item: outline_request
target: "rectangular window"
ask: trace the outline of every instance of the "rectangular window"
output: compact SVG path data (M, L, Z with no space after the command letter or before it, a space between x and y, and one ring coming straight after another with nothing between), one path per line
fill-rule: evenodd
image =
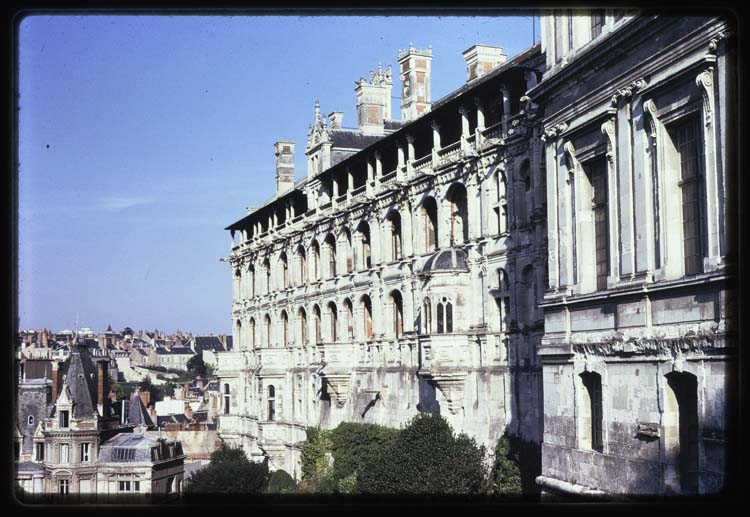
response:
M69 461L69 445L67 444L60 444L59 447L59 463L63 464L67 464Z
M703 255L702 242L703 215L701 204L702 190L700 165L702 161L702 148L699 137L700 127L698 117L692 116L685 121L677 124L669 129L676 150L680 171L680 184L682 197L682 217L683 243L685 275L694 275L702 272L702 259Z
M90 444L88 443L82 443L81 446L81 452L80 456L81 458L81 462L90 462Z
M69 411L65 410L64 411L60 411L59 418L59 425L61 428L65 428L69 427Z
M555 40L555 62L559 62L562 58L562 18L560 15L556 14L553 17Z
M597 290L605 290L607 286L607 277L609 273L609 250L608 227L608 206L607 183L607 159L602 157L592 161L588 168L589 179L592 189L592 208L594 219L596 275L596 282Z
M44 461L45 455L45 444L41 442L39 442L35 444L36 454L36 461Z
M600 9L596 9L591 11L591 38L593 39L600 35L602 32L605 21L605 17L604 10Z
M65 495L69 494L69 484L70 484L69 480L65 479L62 479L58 481L58 493L61 495Z
M568 11L567 21L568 43L568 51L572 51L574 47L573 42L574 41L573 37L574 33L573 28L574 19L572 11Z
M119 481L119 486L118 490L121 492L130 492L131 490L131 482L129 481Z
M138 481L134 481L133 484L133 491L136 492L140 492L140 482Z

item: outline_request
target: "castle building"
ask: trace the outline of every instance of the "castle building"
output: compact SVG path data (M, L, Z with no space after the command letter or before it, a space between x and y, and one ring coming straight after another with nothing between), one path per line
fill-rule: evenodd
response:
M544 380L544 428L540 485L549 493L693 494L718 492L726 485L728 418L735 407L732 396L737 344L734 332L735 201L730 193L737 181L734 158L736 58L728 23L718 18L637 16L616 10L583 16L573 11L555 11L542 20L542 47L547 64L543 80L526 94L543 109L544 146L547 186L548 283L542 305L545 331L540 350Z
M398 54L402 87L401 121L390 120L391 70L381 68L356 82L358 129L343 129L340 111L322 118L317 100L306 147L307 176L294 182L294 142L276 143L277 195L226 228L231 234L234 351L216 354L223 402L218 425L223 440L241 445L250 456L299 477L299 448L308 426L334 427L343 420L399 427L421 411L442 413L454 428L491 447L505 431L536 446L542 465L536 481L547 494L712 493L725 486L728 389L735 350L732 333L731 248L732 110L735 59L727 25L718 18L641 16L618 10L544 11L541 42L509 59L499 47L476 45L465 51L466 83L434 104L430 98L431 50L409 49Z

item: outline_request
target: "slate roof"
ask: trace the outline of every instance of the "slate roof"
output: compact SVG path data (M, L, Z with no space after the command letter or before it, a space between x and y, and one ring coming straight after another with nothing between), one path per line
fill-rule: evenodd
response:
M96 368L86 347L80 341L71 347L71 354L67 362L67 373L63 384L67 387L74 402L73 412L73 416L77 418L89 418L96 412L97 388Z
M102 443L99 453L99 463L114 462L120 463L127 462L152 462L151 449L159 444L159 439L146 435L138 433L120 433ZM178 443L176 440L168 439L160 439L166 443Z
M332 145L336 148L359 149L363 149L384 137L381 135L376 135L364 134L358 131L360 130L342 129L329 129Z
M170 350L165 348L157 348L156 353L160 355L195 355L193 351L189 348L185 347L174 347Z
M196 353L205 350L209 350L222 352L226 351L223 344L218 336L195 336L195 349Z
M432 273L440 271L468 271L468 267L466 263L467 256L465 251L459 248L449 248L435 253L427 259L422 269L422 273Z
M130 402L127 415L127 422L134 425L142 425L148 427L155 427L153 421L146 410L140 397L135 391L131 396Z
M186 415L182 414L175 414L177 415L157 416L157 426L160 427L167 423L174 423L185 424L190 422Z

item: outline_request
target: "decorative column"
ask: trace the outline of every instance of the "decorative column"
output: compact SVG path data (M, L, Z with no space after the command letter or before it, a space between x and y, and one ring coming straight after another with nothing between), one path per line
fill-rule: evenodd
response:
M411 134L406 134L407 147L406 170L408 177L411 177L413 172L412 165L413 160L414 162L415 156L414 143L415 137Z
M462 150L467 150L467 139L470 135L469 128L470 128L468 116L470 111L462 104L459 108L459 112L461 116L461 125L462 131L460 139L460 146Z
M404 150L403 143L399 143L397 147L397 172L396 176L399 180L403 179L403 175L405 163L405 154Z
M438 163L438 153L441 148L440 127L438 123L434 119L431 123L432 132L433 136L432 159L432 164L434 168Z
M509 90L503 85L500 90L502 97L502 128L503 134L507 134L508 128L508 124L510 116L511 107Z
M475 98L474 102L477 109L477 123L475 131L475 148L479 148L483 142L482 141L482 132L485 128L485 123L484 112L483 107L479 98Z

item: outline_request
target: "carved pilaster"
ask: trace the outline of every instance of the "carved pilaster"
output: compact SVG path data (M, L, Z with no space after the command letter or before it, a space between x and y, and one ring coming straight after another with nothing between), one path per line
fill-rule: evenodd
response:
M614 163L615 135L615 121L613 117L601 125L601 131L607 139L607 151L606 156L610 164Z

